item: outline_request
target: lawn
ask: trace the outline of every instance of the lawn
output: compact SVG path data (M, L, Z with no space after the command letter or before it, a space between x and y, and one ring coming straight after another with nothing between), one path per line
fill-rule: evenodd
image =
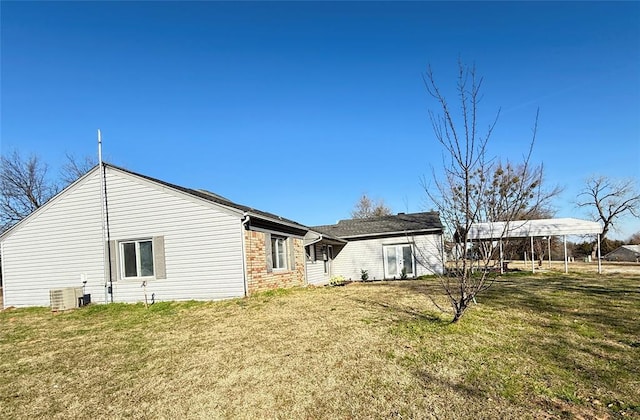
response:
M438 312L429 297L443 301L434 279L356 284L339 287L280 290L243 299L221 302L156 303L147 309L142 305L95 305L54 316L45 308L0 311L0 418L459 418L640 418L640 274L542 274L535 275L512 275L501 278L456 325L448 324L449 315Z

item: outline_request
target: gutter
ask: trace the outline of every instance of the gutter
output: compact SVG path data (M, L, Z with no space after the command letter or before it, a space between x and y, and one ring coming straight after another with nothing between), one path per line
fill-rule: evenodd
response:
M322 233L321 231L310 228L307 233L312 233L319 236L318 238L311 241L305 244L305 246L309 245L314 244L320 241L325 240L328 242L335 244L345 244L349 242L341 237L326 233Z
M250 217L246 211L241 222L241 239L242 251L243 285L244 296L247 297L248 295L248 287L247 266L247 259L245 241L245 232L247 229L247 225L250 221Z
M307 227L299 224L295 222L291 222L283 220L276 218L269 217L264 215L249 212L245 212L244 215L253 217L264 220L273 222L294 228L300 230L306 231L311 230Z
M304 246L307 246L312 245L319 242L324 238L322 234L318 232L312 231L311 230L307 233L311 233L319 235L318 236L317 238L313 239L308 242L306 241L304 241Z

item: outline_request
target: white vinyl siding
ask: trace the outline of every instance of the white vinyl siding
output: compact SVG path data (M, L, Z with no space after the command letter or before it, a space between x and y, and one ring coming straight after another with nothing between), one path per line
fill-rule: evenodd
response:
M330 279L324 272L324 262L322 258L322 254L320 242L315 244L310 245L314 250L315 255L316 259L306 260L306 266L307 280L309 284L316 285L321 285L329 283Z
M165 258L153 267L164 275L147 282L146 292L156 300L212 300L244 296L244 288L241 217L231 211L113 168L107 168L110 239L118 243L138 238L153 238L153 245L163 246ZM101 218L100 172L96 170L57 197L36 214L7 235L3 241L4 296L6 306L49 306L49 289L68 287L82 287L82 277L87 279L87 293L92 293L92 302L105 302L105 243L103 239ZM117 280L114 274L113 281L114 302L136 302L145 300L140 278Z
M82 287L82 281L86 278L86 293L91 293L93 301L104 301L103 241L101 219L99 175L97 172L68 188L62 195L55 198L18 226L3 240L2 248L4 299L5 307L46 306L50 304L49 290L67 287Z
M166 279L155 279L146 283L147 295L154 294L156 300L212 300L244 296L244 288L242 242L240 217L224 212L209 204L136 178L129 174L109 170L107 175L111 240L126 241L132 238L164 237L164 243ZM113 283L115 301L134 302L144 299L140 279L123 279Z
M345 247L336 254L332 269L334 275L341 275L348 279L359 280L361 275L361 269L368 270L369 280L380 280L385 278L384 263L384 254L383 247L387 245L412 244L413 255L415 264L415 276L438 273L442 273L440 235L418 235L420 236L381 238L352 241L348 242Z

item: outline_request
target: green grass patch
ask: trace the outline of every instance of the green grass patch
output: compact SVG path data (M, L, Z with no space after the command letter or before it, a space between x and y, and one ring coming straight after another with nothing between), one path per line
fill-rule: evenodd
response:
M635 413L640 398L637 392L640 354L633 338L640 336L640 326L636 321L640 315L640 293L638 277L562 276L555 275L530 277L508 275L502 278L485 294L478 297L479 303L459 323L447 325L444 317L428 316L401 321L391 330L414 343L415 354L404 358L403 363L420 375L431 378L435 376L450 381L451 371L441 372L443 366L456 367L455 384L462 383L489 398L501 398L524 407L528 398L551 405L558 402L571 405L574 414L598 412L602 407L589 402L615 400L624 403L604 404L607 413L617 415Z

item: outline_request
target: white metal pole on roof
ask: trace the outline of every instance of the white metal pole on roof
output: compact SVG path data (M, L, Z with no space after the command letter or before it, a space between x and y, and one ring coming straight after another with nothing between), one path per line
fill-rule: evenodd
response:
M242 255L243 277L243 286L244 296L248 298L248 286L247 263L248 257L247 259L246 237L249 235L244 235L247 230L247 224L250 220L250 218L246 211L241 221L241 231L242 239L241 246L243 257ZM307 265L305 262L305 281L308 281L307 272ZM315 247L315 244L310 245ZM249 236L249 240L250 242L250 234Z
M564 257L565 273L568 273L568 265L567 246L567 239L566 235L563 235L564 241Z
M601 236L599 233L597 236L598 247L597 251L598 261L598 273L601 274L602 274L601 255Z
M535 271L535 263L534 244L534 240L533 236L530 237L531 249L531 255L532 269L532 273L536 272Z
M105 202L105 194L103 180L102 146L101 135L100 129L97 130L98 150L98 158L100 175L100 179L101 209L101 216L103 240L102 239L103 249L103 257L105 260L103 267L104 277L104 285L105 303L108 303L108 284L107 280L108 276L108 266L110 265L110 261L106 261L108 243L106 229L105 214L105 210L104 206Z
M102 146L101 133L100 129L97 130L98 148L98 156L99 164L102 165Z
M103 242L106 249L104 254L105 256L105 303L113 302L113 276L111 264L112 257L111 253L108 205L107 191L106 170L105 166L102 160L102 143L101 132L98 128L98 152L100 171L100 178L102 201L101 206L102 210L103 236Z

